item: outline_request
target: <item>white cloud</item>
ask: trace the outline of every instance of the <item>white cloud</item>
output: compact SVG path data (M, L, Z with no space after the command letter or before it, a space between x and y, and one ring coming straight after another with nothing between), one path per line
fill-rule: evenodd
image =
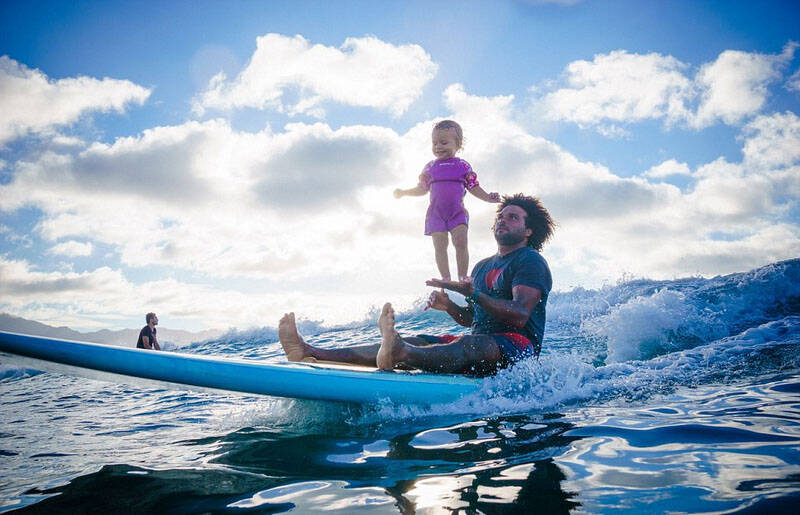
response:
M248 64L235 79L229 80L223 72L214 77L195 102L195 111L201 114L207 109L231 110L241 108L274 109L291 114L321 115L322 104L327 101L386 110L394 115L400 115L421 95L422 89L435 75L438 67L419 45L394 45L370 36L362 38L347 38L340 48L311 44L301 36L289 37L278 34L268 34L257 38L257 48ZM296 100L288 99L294 95L298 96Z
M178 319L195 321L209 327L225 328L229 327L276 326L278 314L285 309L301 309L304 316L330 317L335 305L359 309L365 314L371 306L357 295L335 292L309 299L291 291L267 291L260 293L243 293L230 288L166 279L133 284L121 272L104 267L80 273L72 272L42 272L26 261L5 259L0 256L0 310L55 325L84 326L104 325L102 320L136 317L155 309L166 326Z
M82 140L78 138L74 137L66 136L57 134L52 137L50 141L51 144L58 147L83 147L86 143Z
M517 126L509 120L512 112L514 96L510 95L490 97L481 97L470 95L466 92L463 85L457 83L447 87L443 94L445 106L456 114L459 120L463 120L464 124L478 124L481 120L486 119L493 124L499 124L498 129L504 127L511 128Z
M565 70L565 86L541 97L546 117L553 120L566 121L596 128L602 134L617 137L622 129L612 124L613 132L602 122L633 123L651 119L663 119L666 125L682 123L697 130L721 121L727 124L735 124L758 113L764 105L768 94L767 85L779 78L783 67L792 60L797 44L788 43L781 54L773 55L728 50L721 53L714 62L703 64L693 78L687 75L688 65L672 57L654 53L643 55L630 53L622 50L596 55L592 61L581 60L570 63Z
M69 257L88 256L92 254L94 248L91 242L80 242L72 240L57 244L49 249L49 252L53 254L63 255Z
M797 69L787 80L785 86L788 90L796 92L800 92L800 69Z
M113 111L122 112L129 103L142 104L150 96L150 91L129 81L106 78L101 80L83 76L52 80L39 70L31 69L7 56L0 56L0 114L0 145L31 133L45 134L60 126L70 125L86 113L95 111L106 112Z
M529 134L513 120L512 96L501 96L489 98L468 95L460 85L452 85L445 92L445 102L464 129L465 147L463 154L477 172L484 189L506 193L522 192L540 195L547 200L549 209L560 219L574 219L621 216L656 202L661 192L641 179L623 179L613 174L605 167L581 161L551 142ZM477 200L478 208L485 207ZM487 219L487 227L491 220Z
M148 130L138 137L120 138L112 144L94 143L84 150L79 148L72 152L45 151L34 161L18 161L13 182L0 188L14 193L0 197L0 209L15 209L24 205L40 205L50 212L67 212L72 208L100 201L109 203L135 199L141 202L138 209L143 215L153 211L154 205L162 203L209 201L214 184L205 179L216 171L213 167L216 161L204 161L203 156L220 149L215 145L229 129L225 122L211 121L203 124L191 122L179 127L161 127Z
M617 125L611 124L599 124L594 127L598 133L610 139L619 139L628 138L631 136L631 132Z
M17 248L30 248L33 243L30 235L26 234L19 234L12 228L2 224L0 224L0 237L7 242Z
M27 261L0 259L0 296L4 303L22 302L29 303L41 301L43 295L56 297L51 302L59 302L69 297L75 302L86 301L97 302L97 296L126 296L130 286L123 278L120 272L104 267L91 272L78 273L74 272L42 272L35 270Z
M680 119L687 115L684 100L692 88L691 81L682 74L687 66L673 57L656 54L639 55L619 50L603 55L596 55L591 62L583 60L570 63L566 70L567 87L548 94L543 98L551 119L575 122L581 124L597 124L604 120L631 122L652 118Z
M658 254L654 252L647 257L655 260L651 265L656 269L665 269L680 270L682 275L696 274L713 275L720 273L729 273L748 270L762 265L796 257L800 243L800 231L796 224L779 223L774 225L763 225L755 227L750 231L730 239L717 239L713 237L698 238L693 241L688 241L678 249ZM664 277L672 277L665 273Z
M744 132L747 136L743 149L745 161L751 168L768 169L785 167L800 164L800 119L796 114L787 111L786 113L758 117L745 126Z
M392 168L392 162L398 159L394 150L398 138L394 132L373 127L347 127L334 131L324 124L309 125L297 124L289 126L286 133L275 138L268 158L255 172L259 175L255 189L260 200L271 206L282 209L307 209L307 205L313 205L315 210L328 206L356 202L358 191L363 187L388 185L394 179L393 174L384 173Z
M49 150L28 161L11 163L12 182L0 186L0 209L8 211L31 205L44 213L33 233L50 246L71 239L115 248L123 265L200 278L201 283L168 279L133 285L120 271L101 267L86 273L36 271L32 265L0 257L0 296L17 314L32 309L44 290L53 301L80 313L138 313L154 309L177 316L200 319L211 326L273 324L281 313L294 309L306 316L342 321L386 300L408 306L424 293L423 281L436 273L430 239L421 235L427 197L392 199L391 189L415 185L421 167L430 159L430 132L434 120L424 120L401 135L385 127L291 124L279 131L239 132L220 119L152 129L111 143ZM600 164L584 161L550 141L533 135L518 123L512 96L483 97L470 94L456 83L443 92L446 115L459 121L465 130L465 148L460 155L473 165L485 190L539 195L559 223L554 240L544 249L560 290L574 284L591 287L626 273L656 278L732 272L795 256L800 245L800 229L793 217L800 197L796 114L788 113L756 118L742 130L743 161L712 160L692 170L673 158L629 179ZM489 229L496 206L467 195L465 202L471 216L469 239L473 263L497 250ZM684 191L660 180L675 175L687 178ZM131 302L130 291L147 291L150 297Z
M0 186L0 209L11 211L29 205L45 212L35 231L48 242L67 238L94 240L117 248L123 264L139 267L161 265L190 270L214 277L278 277L290 272L299 276L352 268L349 249L357 243L353 235L370 227L371 214L362 212L363 192L378 190L393 202L390 192L404 167L397 133L378 127L354 126L333 130L325 125L291 124L281 134L236 132L224 121L216 120L148 130L136 137L121 138L110 144L95 143L86 149L64 154L45 152L34 162L18 162L11 183ZM402 210L401 204L392 202L391 208ZM327 243L327 251L316 248Z
M691 171L686 163L681 163L672 158L648 169L641 175L649 179L663 179L676 176L691 176Z
M470 121L464 127L467 143L463 155L479 173L485 186L505 193L520 191L540 196L559 224L553 242L544 250L557 275L577 278L577 284L585 285L618 278L624 273L656 278L669 278L682 275L733 272L796 256L800 245L800 227L791 217L800 198L800 176L795 142L797 117L790 113L758 118L742 130L744 161L735 164L720 158L701 166L693 173L687 165L671 158L643 173L641 177L623 178L603 166L581 160L547 140L530 135L514 121L510 97L487 98L470 96L460 87L450 87L446 93L446 103L453 111L455 119ZM472 227L469 236L490 251L493 241ZM661 179L677 175L689 179L685 192ZM774 149L774 156L763 149Z
M714 62L702 66L695 79L696 86L702 91L699 106L696 113L689 121L691 126L698 128L707 127L720 120L727 124L735 124L743 118L759 112L765 103L767 95L767 85L780 77L780 68L792 60L797 44L791 43L784 48L783 54L770 55L729 50L722 52Z
M773 184L768 177L757 174L750 174L739 164L728 163L723 157L699 168L697 172L699 179L686 197L693 213L702 217L698 221L720 227L722 221L728 226L736 222L744 223L748 220L762 216L771 209L773 196Z

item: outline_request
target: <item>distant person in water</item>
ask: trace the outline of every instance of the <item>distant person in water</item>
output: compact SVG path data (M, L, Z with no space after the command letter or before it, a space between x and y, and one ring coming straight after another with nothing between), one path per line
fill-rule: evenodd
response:
M433 241L436 264L442 280L451 280L448 256L448 232L456 252L457 279L462 280L466 277L469 265L468 242L468 213L464 206L463 199L467 191L476 197L487 202L500 203L499 193L488 193L480 187L476 174L468 162L454 156L463 146L463 134L461 126L453 120L442 120L435 125L432 132L432 151L436 159L427 164L419 178L419 182L414 188L393 190L395 198L406 196L422 196L430 191L430 202L425 219L425 235L430 235Z
M138 348L147 349L161 350L158 342L156 325L158 324L158 318L155 313L146 313L146 319L147 325L142 328L139 335L136 347Z
M450 335L401 337L395 329L395 313L390 303L384 305L378 321L382 343L336 349L317 348L307 344L297 331L294 313L285 314L279 324L279 339L289 361L329 361L377 367L381 369L410 368L442 373L467 373L479 375L491 374L522 358L539 355L545 326L547 298L552 287L551 273L545 260L539 253L553 232L554 224L548 212L536 198L519 194L503 197L497 212L493 230L498 250L497 254L482 260L474 267L472 277L462 281L434 279L425 282L429 286L442 289L431 292L427 308L445 311L459 324L472 329L471 334L459 336ZM452 301L444 289L462 294L467 300L467 306L459 306Z

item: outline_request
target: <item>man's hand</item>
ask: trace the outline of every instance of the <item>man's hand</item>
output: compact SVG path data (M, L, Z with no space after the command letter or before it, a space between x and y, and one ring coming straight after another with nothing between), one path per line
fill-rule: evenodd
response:
M448 295L442 290L434 290L430 295L428 301L424 310L431 309L446 311L450 303L450 299Z
M442 289L433 290L430 295L425 309L434 309L444 311L460 325L467 327L471 326L474 312L472 306L464 307L455 304L444 290L447 289L461 293L469 291L471 295L475 291L473 286L471 278L467 281L455 281L436 279L432 279L426 282L427 286L431 286Z
M426 281L426 285L453 291L467 297L473 294L475 290L472 279L473 278L469 277L464 280L457 281L437 279L433 279Z

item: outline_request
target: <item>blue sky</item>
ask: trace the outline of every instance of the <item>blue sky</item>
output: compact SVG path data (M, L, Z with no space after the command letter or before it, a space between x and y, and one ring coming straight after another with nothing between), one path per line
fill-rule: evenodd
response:
M421 168L430 158L429 135L432 122L445 117L461 121L467 141L461 156L473 164L486 191L538 194L560 222L558 232L544 254L553 268L556 289L594 287L626 277L668 278L740 271L796 256L800 248L797 201L800 194L800 6L795 2L667 2L589 1L445 2L0 2L0 311L49 323L82 329L136 327L145 311L156 310L165 326L192 329L272 325L284 310L332 324L360 318L387 299L407 308L425 295L424 280L436 273L429 239L421 234L426 198L393 200L391 189L413 186ZM468 196L472 262L492 252L491 206Z

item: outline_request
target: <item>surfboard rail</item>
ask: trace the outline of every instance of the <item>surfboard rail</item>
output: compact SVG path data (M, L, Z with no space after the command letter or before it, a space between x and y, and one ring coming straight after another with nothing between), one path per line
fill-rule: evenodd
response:
M43 337L0 331L0 351L11 354L79 368L163 382L225 391L303 399L371 404L387 401L397 404L431 405L451 402L477 391L481 380L464 376L400 371L382 371L353 366L318 363L295 363L248 360L149 350Z

